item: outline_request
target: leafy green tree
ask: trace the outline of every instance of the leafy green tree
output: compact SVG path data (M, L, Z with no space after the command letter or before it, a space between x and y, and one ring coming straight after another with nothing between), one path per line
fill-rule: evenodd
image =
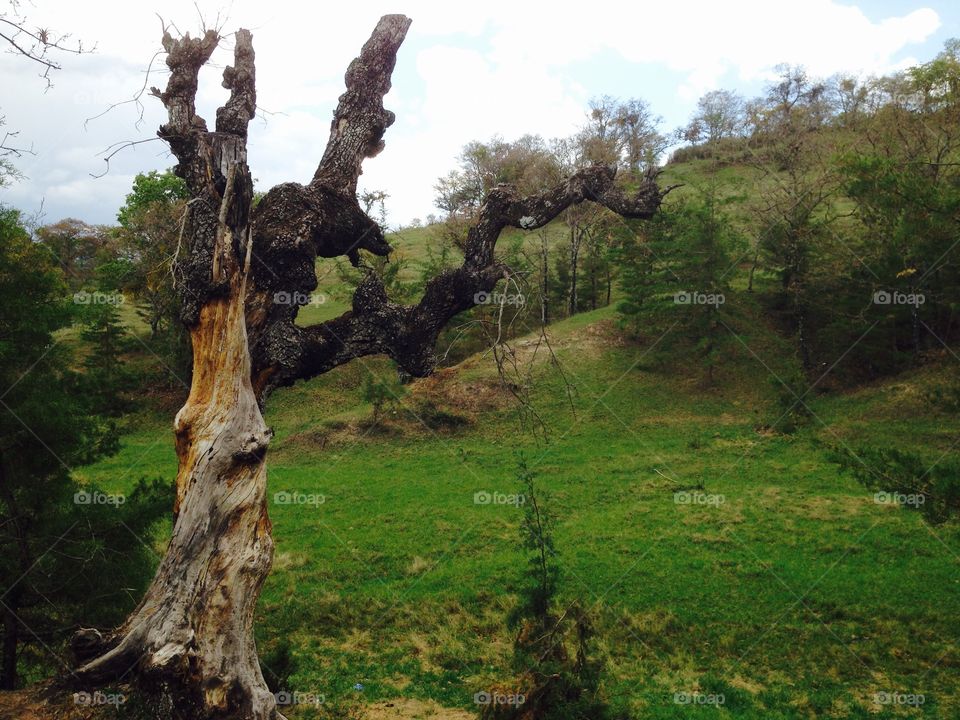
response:
M96 278L96 268L114 254L110 236L105 227L90 225L82 221L68 218L39 228L36 233L37 239L47 247L60 266L67 284L71 289L78 290L93 283Z
M76 316L58 263L45 244L32 242L15 210L0 210L0 385L4 390L0 402L0 575L4 592L0 600L2 619L2 661L0 665L0 684L5 690L18 686L21 667L49 662L48 648L57 648L66 634L82 623L111 623L133 604L126 588L143 588L152 571L152 560L146 547L129 533L148 539L150 526L165 513L170 503L169 489L157 484L141 486L121 500L94 487L80 489L71 477L71 469L116 451L117 438L114 426L97 415L97 402L86 395L81 376L70 369L74 361L65 346L55 341L53 333L68 326Z
M154 170L145 173L140 173L135 177L132 190L126 197L125 202L118 212L117 219L121 226L126 227L137 222L137 214L145 208L158 203L165 205L175 205L188 197L184 181L169 170L161 172Z
M850 256L851 249L840 233L838 203L841 187L833 161L834 155L843 149L844 137L825 128L831 107L826 85L810 77L801 66L779 66L779 78L767 87L766 96L754 103L754 126L748 163L756 175L759 190L749 204L755 219L753 230L757 239L756 262L780 281L761 296L768 312L783 332L793 338L804 371L811 371L818 363L836 361L832 348L817 352L817 333L838 310L834 296L823 292Z
M130 293L139 303L139 313L150 326L151 348L174 373L185 382L189 379L191 354L189 336L180 319L181 306L174 285L173 263L182 242L181 231L185 214L187 192L184 182L170 171L152 172L136 175L132 189L118 213L118 253L112 261L101 266L101 273L115 279L118 287ZM164 371L164 377L171 378L170 374Z
M960 300L960 261L952 251L960 232L960 42L950 41L936 59L895 78L895 91L873 115L861 122L866 140L842 157L840 163L845 192L854 202L868 241L864 252L867 269L857 277L865 295L874 296L870 316L879 324L866 345L880 371L899 368L905 355L916 360L924 349L942 347L956 334L954 317Z
M722 208L727 201L719 199L717 189L706 189L700 198L680 200L666 207L639 232L622 231L613 255L619 267L620 283L624 298L617 307L623 324L634 337L657 342L657 349L654 354L662 359L693 346L701 367L706 367L706 382L712 382L716 363L732 336L722 320L730 294L729 281L737 255L745 243Z

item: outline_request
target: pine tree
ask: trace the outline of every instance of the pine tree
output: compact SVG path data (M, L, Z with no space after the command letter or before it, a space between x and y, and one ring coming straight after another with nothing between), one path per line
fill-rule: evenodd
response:
M129 346L126 328L121 323L116 305L111 302L89 306L85 328L81 331L81 336L89 345L83 364L85 370L82 383L85 395L91 404L91 409L98 414L111 417L119 416L130 406L123 393L131 390L135 379L126 366L123 357ZM103 295L109 298L120 298L118 294Z
M93 486L79 487L72 477L72 469L114 452L118 448L115 428L97 414L101 399L88 396L82 376L71 369L76 362L65 343L55 342L53 333L70 325L77 309L68 299L66 284L53 256L43 244L31 242L15 210L0 210L0 384L4 389L0 405L0 582L3 589L0 689L16 688L23 669L51 670L48 648L59 648L65 638L81 624L112 624L122 617L153 572L153 557L139 538L148 538L151 525L168 512L172 499L168 483L141 484L127 496L106 493Z
M734 269L735 254L744 243L724 212L716 191L709 190L696 200L682 200L666 208L640 232L621 231L612 254L619 270L620 285L624 298L617 306L624 327L635 337L657 345L656 357L664 359L693 348L700 367L706 367L706 382L712 382L715 365L731 336L723 321L726 302L730 298L729 279Z

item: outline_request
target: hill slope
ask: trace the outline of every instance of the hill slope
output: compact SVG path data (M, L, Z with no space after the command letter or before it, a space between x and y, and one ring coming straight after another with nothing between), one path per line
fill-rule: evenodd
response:
M580 599L596 613L598 654L607 661L606 694L625 713L644 718L716 717L717 707L683 704L683 697L724 696L719 715L738 718L871 717L890 711L878 693L924 693L924 705L900 709L916 717L955 717L960 653L955 632L960 600L956 569L960 536L955 527L929 528L916 514L880 503L826 460L825 445L909 445L933 461L953 448L958 419L934 412L922 401L922 389L942 381L947 371L933 367L851 394L813 398L811 423L790 437L757 430L772 419L778 367L766 361L778 340L758 321L745 323L741 340L721 363L716 387L704 388L693 364L651 368L645 348L630 344L618 334L610 308L574 317L549 328L559 367L532 337L514 343L523 369L517 387L529 375L532 402L547 431L546 443L526 424L489 357L476 357L411 386L401 404L375 424L359 392L366 373L387 374L390 368L379 358L356 363L274 395L265 415L277 432L269 460L271 505L278 554L260 604L257 633L264 662L291 691L325 696L321 716L403 701L473 711L473 694L510 678L512 635L504 623L524 571L515 505L475 502L478 493L516 493L516 453L523 452L561 520L556 536L563 600ZM80 472L81 476L121 492L141 475L173 477L175 463L168 417L144 416L118 455ZM290 708L290 717L310 717L311 708Z

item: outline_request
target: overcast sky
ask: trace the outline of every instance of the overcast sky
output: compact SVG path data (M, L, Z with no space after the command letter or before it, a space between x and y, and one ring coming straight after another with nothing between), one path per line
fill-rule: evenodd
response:
M332 110L343 87L343 73L382 13L403 11L414 21L400 54L386 106L398 115L386 138L386 151L366 163L360 186L389 192L388 220L393 226L433 212L433 182L452 168L460 148L469 141L499 134L510 140L529 131L547 138L571 134L584 120L584 107L594 95L646 98L663 118L665 131L685 123L701 93L723 86L750 96L759 93L778 62L800 63L822 77L839 71L880 74L931 59L948 38L960 35L960 6L954 0L850 2L824 0L723 2L593 0L588 3L500 1L463 3L410 0L321 3L198 0L206 23L225 18L224 33L243 26L252 29L257 57L258 105L269 113L251 125L249 161L259 190L287 180L308 182L323 151ZM137 172L170 167L172 159L159 139L115 155L107 175L100 153L114 142L151 138L164 117L158 99L144 98L144 122L137 127L138 110L131 104L118 107L96 120L84 121L138 91L151 58L160 50L161 23L156 11L183 31L196 31L201 22L193 2L22 0L30 25L68 32L97 47L95 54L65 57L49 91L31 64L11 54L0 55L0 112L22 145L32 145L37 153L16 162L27 178L0 192L0 202L34 213L43 205L45 222L73 216L90 222L111 223ZM201 79L199 109L212 127L215 109L226 96L219 82L232 45L229 38ZM164 86L162 57L157 58L150 84Z

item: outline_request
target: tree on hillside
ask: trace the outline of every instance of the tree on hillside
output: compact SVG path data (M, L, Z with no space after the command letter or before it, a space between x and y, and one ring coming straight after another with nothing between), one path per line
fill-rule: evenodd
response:
M708 92L698 100L696 112L683 132L683 139L690 143L716 142L725 138L737 136L743 131L745 122L745 106L743 98L734 92L720 89Z
M452 216L469 215L479 209L486 195L499 184L511 184L521 192L536 192L555 185L559 177L559 170L555 157L541 136L525 135L512 142L508 142L497 136L486 142L473 141L465 145L459 157L459 169L452 171L435 184L437 206Z
M831 314L830 299L820 293L825 267L851 257L851 249L843 247L835 228L841 214L835 205L841 185L832 159L841 149L837 135L819 131L828 115L824 84L810 78L802 68L780 65L780 77L768 87L765 99L755 107L755 126L751 140L756 147L748 155L748 164L757 172L763 192L758 193L751 207L756 219L755 264L760 263L779 277L780 285L771 305L787 330L794 336L803 369L808 370L814 366L814 333L821 322L814 318Z
M729 279L743 241L724 210L729 201L721 199L718 186L708 186L700 197L681 201L666 207L638 233L625 226L620 232L613 256L620 269L620 284L624 297L618 307L622 322L631 334L657 341L656 352L662 355L679 347L692 348L701 366L706 368L705 383L712 384L718 357L732 338L722 319L730 292Z
M596 163L624 169L635 177L644 169L655 166L659 156L667 146L667 141L657 130L661 118L654 116L647 103L641 99L618 100L609 96L591 99L587 123L575 137L554 143L554 150L561 170L567 174ZM565 259L569 273L569 287L566 293L568 314L572 315L581 311L580 288L581 255L584 248L590 246L596 254L600 250L594 246L607 235L602 231L610 219L610 212L602 205L573 205L561 214L568 229L569 242Z
M398 50L411 21L402 15L384 16L345 74L346 89L335 112L327 145L310 184L278 184L253 208L253 180L247 164L247 129L257 110L252 33L242 29L233 34L234 58L222 75L229 97L217 111L213 129L195 110L198 75L223 38L213 29L197 37L163 34L169 76L165 90L154 90L168 111L168 121L159 129L177 160L176 172L186 183L190 198L184 229L184 245L177 261L177 286L193 347L192 392L176 418L177 475L173 535L152 583L139 607L113 632L84 631L74 641L80 664L68 679L75 685L92 686L132 673L145 687L168 688L177 698L173 713L186 718L274 718L276 704L261 675L252 634L253 611L271 564L273 547L267 510L265 458L271 435L260 410L271 390L324 373L359 356L387 354L407 374L422 378L436 366L435 341L449 319L472 307L509 272L494 250L504 227L540 228L569 206L590 200L626 217L653 217L663 196L651 171L628 196L614 181L615 170L603 165L585 167L540 194L525 196L508 185L489 190L466 235L463 263L429 280L419 301L408 305L392 302L376 273L368 273L353 295L351 311L310 327L295 323L299 307L317 286L316 257L356 256L360 249L382 256L391 252L378 224L364 213L357 200L357 181L364 159L379 154L394 114L382 108Z
M619 133L623 140L623 155L622 160L629 172L637 175L646 168L657 166L659 158L669 144L666 138L657 130L663 118L655 116L648 103L642 99L632 98L621 103L617 109L616 120Z
M121 415L129 406L129 400L121 395L132 390L135 379L126 366L122 356L128 351L129 341L126 328L120 320L117 304L106 302L86 306L85 326L80 337L90 345L83 363L84 369L81 385L83 394L98 415L113 417ZM103 297L112 297L103 293Z
M619 131L617 120L619 108L619 101L610 95L590 99L586 123L574 141L578 145L576 159L577 164L592 163L601 163L609 165L619 165L624 146L623 136Z
M573 141L577 147L572 157L568 150L566 161L580 165L598 163L622 167L633 173L638 173L657 164L657 159L669 144L665 137L657 130L662 118L654 115L649 105L645 100L634 98L623 101L606 95L590 100L587 122Z
M131 191L117 215L120 226L115 233L119 256L113 261L116 286L131 294L138 304L138 311L150 328L150 347L178 377L189 378L190 354L189 335L180 320L181 304L174 283L174 259L183 241L181 231L185 217L187 191L185 183L171 171L162 172L152 171L136 175Z
M839 74L830 78L828 82L828 91L830 95L830 100L836 111L838 124L844 127L854 127L867 111L870 97L870 85L853 75Z
M36 232L38 240L47 246L59 265L70 288L76 290L92 284L95 279L97 267L112 255L110 235L104 227L90 225L80 220L69 218L41 227Z
M960 231L960 42L948 41L944 50L932 61L875 85L879 107L859 122L864 139L843 156L839 164L843 189L856 205L856 216L864 227L864 268L852 274L847 283L858 288L862 297L890 300L872 303L872 315L879 323L863 347L862 364L881 370L899 367L907 357L915 361L925 348L941 349L956 335L955 318L960 296L960 265L953 250Z

